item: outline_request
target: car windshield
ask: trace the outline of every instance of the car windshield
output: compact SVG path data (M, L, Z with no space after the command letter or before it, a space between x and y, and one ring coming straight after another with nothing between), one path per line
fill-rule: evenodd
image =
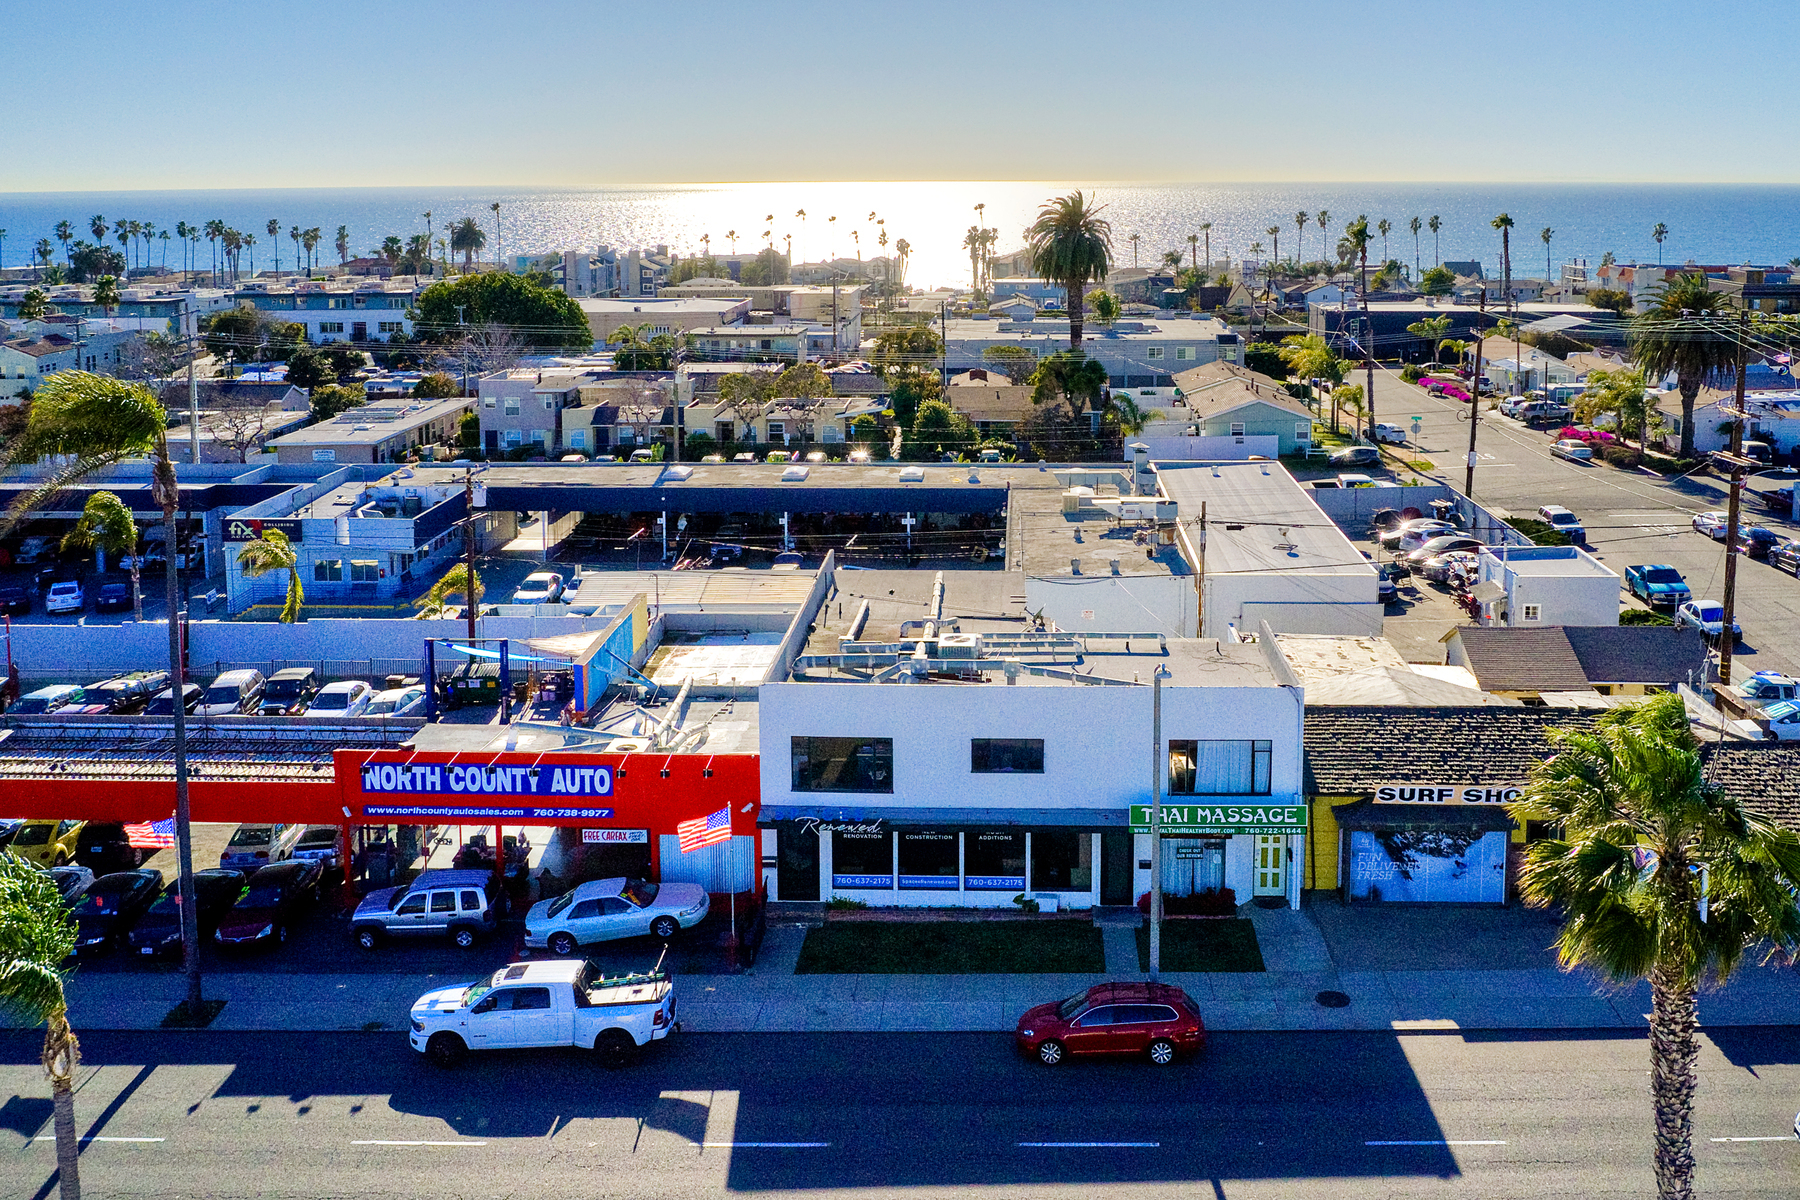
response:
M265 908L277 906L282 899L282 889L278 886L265 885L247 890L237 902L237 907L246 909L253 908Z
M22 698L10 710L16 714L24 714L45 713L53 704L59 706L72 700L73 696L66 694L60 694L53 696L32 695Z
M242 698L239 688L235 685L216 685L206 690L204 702L209 705L225 704L234 706L239 703Z
M1697 610L1701 620L1712 621L1722 620L1723 612L1722 605L1702 605Z
M16 846L30 846L43 845L48 844L52 827L48 824L24 825L17 833L11 843Z
M270 681L265 690L265 699L291 699L302 695L305 689L305 681L294 679L276 679Z
M332 710L348 708L350 693L346 691L328 691L320 693L313 701L312 707L322 710Z
M74 909L74 913L78 917L108 914L118 911L122 895L131 889L124 887L110 888L106 890L100 890L100 884L95 884L84 896Z
M491 984L486 982L471 984L463 994L462 1005L466 1007L472 1006L484 995L493 989Z
M1677 571L1672 568L1657 568L1644 572L1643 578L1648 582L1657 583L1676 583L1681 582L1681 577Z
M552 917L557 916L567 909L574 901L575 897L573 889L558 897L551 902L546 915Z
M148 910L147 916L170 915L178 914L180 907L179 893L177 888L169 888L162 893Z
M659 890L658 884L644 881L633 881L627 883L621 890L620 895L635 906L641 908L648 907L655 899Z
M1066 1021L1072 1018L1082 1007L1086 1003L1087 995L1084 991L1066 999L1059 1004L1056 1010L1058 1017Z
M1549 518L1550 524L1559 526L1576 524L1577 520L1573 513L1552 513Z
M269 845L271 840L271 830L267 827L247 827L240 827L229 841L228 846L237 847L256 847Z
M174 700L172 692L166 691L157 695L145 709L146 715L161 715L172 714L174 710Z

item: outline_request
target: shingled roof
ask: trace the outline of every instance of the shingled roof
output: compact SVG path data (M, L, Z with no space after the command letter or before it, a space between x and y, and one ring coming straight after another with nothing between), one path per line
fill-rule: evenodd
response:
M1468 667L1484 691L1509 692L1584 691L1590 688L1589 678L1562 626L1532 629L1498 627L1458 626L1445 636L1459 636Z
M1703 747L1710 780L1751 810L1791 830L1800 831L1800 743L1724 742Z
M1305 791L1311 795L1353 795L1369 792L1377 785L1414 780L1452 785L1523 782L1531 765L1550 756L1547 732L1554 727L1589 725L1597 714L1586 710L1533 708L1446 706L1344 706L1308 709L1305 719Z
M1708 662L1707 651L1699 630L1669 626L1567 626L1561 627L1590 684L1637 683L1671 687L1678 682L1688 682L1695 671L1704 676Z

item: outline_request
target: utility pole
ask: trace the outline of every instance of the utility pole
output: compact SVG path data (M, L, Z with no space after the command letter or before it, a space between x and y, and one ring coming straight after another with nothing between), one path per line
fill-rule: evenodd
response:
M1152 873L1148 961L1149 982L1159 982L1161 929L1163 913L1161 873L1162 859L1161 808L1163 759L1162 754L1162 666L1159 662L1152 673L1153 707L1152 784L1150 803L1151 869Z
M472 647L476 636L477 602L475 569L476 547L473 477L473 469L468 467L465 471L465 509L464 532L465 566L465 588L467 637Z
M1473 499L1473 485L1476 462L1476 441L1481 399L1480 388L1483 330L1482 326L1485 318L1485 286L1481 291L1480 307L1475 332L1476 352L1474 369L1471 381L1470 437L1466 463L1465 496Z
M1733 636L1740 508L1745 469L1748 464L1742 453L1747 367L1748 307L1740 313L1739 368L1737 375L1730 447L1730 476L1721 630L1719 636L1719 685L1730 685L1734 645Z
M198 395L195 362L198 352L198 334L188 345L189 357L187 368L188 394L188 416L190 431L191 461L197 465L201 459Z

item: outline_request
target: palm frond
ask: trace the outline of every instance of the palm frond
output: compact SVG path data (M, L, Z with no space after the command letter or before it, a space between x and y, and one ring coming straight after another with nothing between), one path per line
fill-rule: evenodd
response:
M0 537L8 536L35 512L41 510L50 499L85 479L137 455L120 450L81 457L55 467L50 477L17 498L5 511L4 517L0 519ZM16 457L9 465L24 465Z

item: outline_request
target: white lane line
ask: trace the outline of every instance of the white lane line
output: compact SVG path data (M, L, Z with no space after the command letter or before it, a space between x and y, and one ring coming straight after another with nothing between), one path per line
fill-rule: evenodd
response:
M476 1147L488 1145L486 1141L420 1140L354 1140L349 1144L360 1145L406 1147Z
M1782 1142L1792 1140L1786 1134L1777 1136L1729 1137L1714 1137L1709 1140L1716 1143L1765 1142Z
M801 1148L827 1148L831 1146L830 1142L817 1141L786 1142L738 1141L726 1141L722 1142L701 1142L702 1148L780 1148L784 1149Z
M1485 1146L1508 1145L1505 1140L1438 1140L1395 1140L1365 1141L1364 1145L1370 1147Z
M160 1137L132 1137L110 1136L85 1136L78 1139L82 1143L98 1142L111 1143L161 1143L167 1139ZM56 1140L55 1135L38 1135L32 1140L40 1142L52 1142Z
M1022 1148L1159 1148L1160 1142L1021 1142L1016 1145Z

